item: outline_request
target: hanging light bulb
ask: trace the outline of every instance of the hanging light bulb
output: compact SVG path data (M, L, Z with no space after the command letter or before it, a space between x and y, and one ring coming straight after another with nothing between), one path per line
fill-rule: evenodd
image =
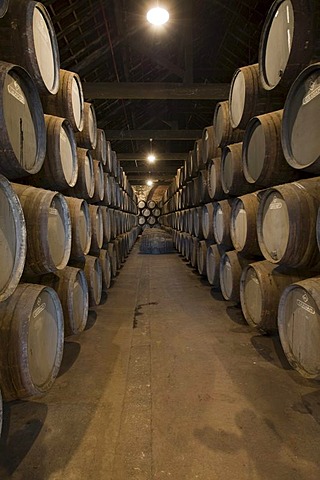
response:
M159 7L157 7L149 10L147 14L147 20L152 24L158 26L165 24L169 19L169 14L167 10L163 8Z
M147 159L149 162L150 163L154 163L156 159L155 155L151 154L149 155L148 155Z
M147 186L152 187L153 185L153 181L150 179L149 178L146 182Z

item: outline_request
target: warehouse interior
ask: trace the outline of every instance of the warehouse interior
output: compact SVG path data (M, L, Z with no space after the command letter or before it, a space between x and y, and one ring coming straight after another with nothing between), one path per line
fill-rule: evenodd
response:
M319 8L315 0L151 0L22 0L0 0L0 123L0 391L0 480L162 480L319 480L320 462L320 145L317 131L320 117ZM151 8L165 9L169 15L164 25L152 25L146 16Z

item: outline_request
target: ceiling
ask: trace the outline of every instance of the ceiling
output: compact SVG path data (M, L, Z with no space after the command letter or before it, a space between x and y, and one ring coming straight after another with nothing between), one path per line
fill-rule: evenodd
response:
M212 123L213 112L216 102L227 98L230 80L236 68L257 62L259 41L262 25L272 2L260 0L166 0L159 2L170 11L170 22L158 29L147 23L145 15L148 9L158 3L154 0L44 0L54 24L58 40L62 68L77 72L82 79L86 99L94 104L99 127L104 129L132 184L142 184L150 176L160 184L170 181L204 127ZM151 148L160 159L152 166L145 159Z

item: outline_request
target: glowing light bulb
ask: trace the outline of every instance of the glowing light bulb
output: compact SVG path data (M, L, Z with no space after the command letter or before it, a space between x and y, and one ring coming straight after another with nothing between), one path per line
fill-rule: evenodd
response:
M163 8L159 7L157 7L149 10L147 14L147 20L152 24L158 26L165 24L169 19L169 15L168 11Z
M147 159L150 163L154 163L156 159L156 158L153 154L149 154L151 155L148 155Z
M147 185L148 186L152 187L153 186L153 182L150 178L149 181L148 179L146 183Z

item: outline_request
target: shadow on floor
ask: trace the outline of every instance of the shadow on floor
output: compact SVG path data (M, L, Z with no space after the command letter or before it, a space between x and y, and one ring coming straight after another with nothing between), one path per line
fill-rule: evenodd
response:
M81 350L81 346L79 343L72 341L69 340L64 342L64 346L63 357L60 369L58 376L59 377L65 374L73 365L76 361L79 355Z
M97 315L96 311L91 309L92 310L89 310L87 323L85 329L86 330L90 330L95 324L97 319Z

